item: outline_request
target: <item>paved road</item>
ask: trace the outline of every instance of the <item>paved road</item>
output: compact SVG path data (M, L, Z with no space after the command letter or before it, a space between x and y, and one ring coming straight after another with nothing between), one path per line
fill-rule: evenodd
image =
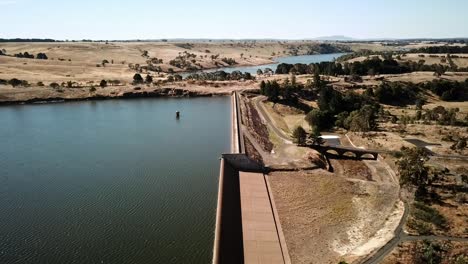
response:
M395 237L391 240L374 254L361 263L364 264L377 264L381 262L384 258L392 252L394 248L402 242L409 241L423 241L421 240L437 241L444 240L451 241L468 242L468 238L457 237L443 236L437 236L433 235L427 236L415 236L406 234L403 229L408 219L409 213L409 205L405 201L405 211L399 225L395 231Z
M403 230L403 228L406 223L409 213L409 207L407 203L405 201L404 208L404 214L398 226L395 231L395 237L392 239L384 246L369 258L368 258L361 264L369 264L380 263L401 241L402 237L406 235Z

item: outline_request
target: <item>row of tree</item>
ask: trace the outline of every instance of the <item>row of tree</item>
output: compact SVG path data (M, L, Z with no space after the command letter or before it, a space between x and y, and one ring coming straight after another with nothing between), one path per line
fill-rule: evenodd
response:
M432 81L419 83L405 82L382 82L376 89L368 88L365 92L365 94L376 99L378 102L393 105L400 105L415 104L422 99L423 101L421 93L426 91L430 91L445 101L464 101L468 99L468 78L463 82L446 80L436 79Z
M440 54L445 54L450 53L448 54L459 53L468 53L468 46L431 46L429 47L423 47L416 49L411 50L412 53L419 53Z
M390 58L382 59L378 57L373 57L362 61L358 61L350 63L325 62L309 64L300 64L302 63L292 64L282 63L278 65L275 73L278 74L297 74L296 75L317 73L325 75L335 76L342 75L357 75L361 76L368 75L374 76L380 74L397 74L408 73L416 71L429 71L434 72L439 76L450 70L454 71L463 72L468 71L468 68L463 68L457 67L454 63L447 65L437 64L427 65L423 59L417 62L411 61L398 62L398 61Z
M12 56L19 58L24 58L35 59L33 58L47 60L48 58L46 54L44 53L38 53L35 57L34 55L27 52L21 53L22 52L15 54ZM7 55L5 50L1 51L0 50L0 55Z
M216 71L214 72L207 72L193 73L184 78L187 80L202 80L217 81L238 80L252 80L255 78L249 72L245 72L243 73L239 71L234 71L230 73L223 71Z

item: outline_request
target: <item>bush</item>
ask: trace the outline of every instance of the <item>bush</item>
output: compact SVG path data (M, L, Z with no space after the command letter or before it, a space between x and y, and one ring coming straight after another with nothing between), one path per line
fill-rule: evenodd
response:
M447 221L444 216L440 214L437 210L424 204L419 202L415 202L414 205L414 209L413 216L419 220L431 223L435 225L440 228L445 228L447 225Z
M302 127L303 126L299 126L293 131L293 135L294 143L295 143L299 145L304 145L306 142L307 133L306 132Z
M49 85L52 89L53 88L56 89L60 87L60 85L58 83L54 82Z
M330 116L328 112L319 110L320 109L315 109L311 111L306 115L305 119L311 127L314 127L321 131L324 129L331 127L333 124L330 120Z
M48 59L47 55L44 53L38 53L36 57L37 59L41 59L46 60Z
M144 81L142 77L139 73L138 73L134 75L133 80L133 84L142 84Z
M14 87L21 85L22 85L22 81L16 78L14 78L10 80L9 79L8 84L9 84Z
M407 223L410 228L415 230L419 235L431 235L432 233L432 229L430 224L414 219L410 219Z

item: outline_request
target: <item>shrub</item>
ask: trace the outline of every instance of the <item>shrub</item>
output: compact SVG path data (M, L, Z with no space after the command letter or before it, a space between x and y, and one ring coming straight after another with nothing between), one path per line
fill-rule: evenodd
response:
M9 79L8 84L9 84L14 87L18 86L22 84L22 81L16 78L14 78L10 80Z
M44 53L38 53L36 56L37 59L41 59L46 60L48 59L47 55Z
M60 87L60 85L58 83L54 82L49 85L52 89L53 88L56 89Z
M141 75L137 73L137 74L134 75L133 80L133 84L140 84L144 82L144 81Z
M423 235L428 235L432 234L432 229L430 225L430 224L414 219L410 219L407 223L410 228L415 230L418 234Z
M306 141L307 134L303 127L302 126L297 126L293 132L293 138L295 143L299 145L304 145Z
M440 214L437 210L424 204L419 202L415 202L414 205L414 211L413 213L414 217L420 220L427 222L429 222L437 226L437 227L444 228L447 226L447 221L444 216Z

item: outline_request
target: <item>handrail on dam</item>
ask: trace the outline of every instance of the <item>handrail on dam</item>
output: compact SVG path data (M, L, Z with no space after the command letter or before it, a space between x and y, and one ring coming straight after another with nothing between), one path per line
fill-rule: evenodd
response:
M221 238L223 231L222 226L227 223L222 223L223 214L228 208L224 208L236 202L232 201L227 201L230 195L224 192L225 186L233 184L231 177L225 181L226 175L224 174L232 174L231 167L228 163L227 165L223 154L220 163L220 171L218 191L218 196L216 220L213 254L213 264L217 264L222 262L220 252L227 246L222 244ZM231 140L231 153L236 154L244 153L245 151L241 129L241 120L240 122L241 115L238 96L237 92L234 92L231 97L231 121L232 125ZM239 260L243 258L242 247L242 233L240 232L240 238L236 239L238 244L240 241L240 246L237 245L238 254L236 254ZM232 258L234 264L237 258ZM239 217L240 223L241 225L241 220ZM232 185L230 189L232 189Z
M241 108L240 105L239 96L237 92L234 92L233 95L233 111L232 109L233 115L233 119L234 117L233 124L235 125L235 129L237 142L237 149L238 151L233 153L245 153L245 147L244 138L242 134L242 128L241 130L242 120Z
M231 116L232 127L231 140L231 154L223 154L220 160L220 169L217 211L213 255L213 264L240 263L272 263L290 264L290 260L284 240L284 236L277 218L276 210L272 200L272 194L269 192L264 173L265 169L262 165L251 159L245 153L244 138L242 134L241 111L239 95L235 91L231 98L232 107Z

